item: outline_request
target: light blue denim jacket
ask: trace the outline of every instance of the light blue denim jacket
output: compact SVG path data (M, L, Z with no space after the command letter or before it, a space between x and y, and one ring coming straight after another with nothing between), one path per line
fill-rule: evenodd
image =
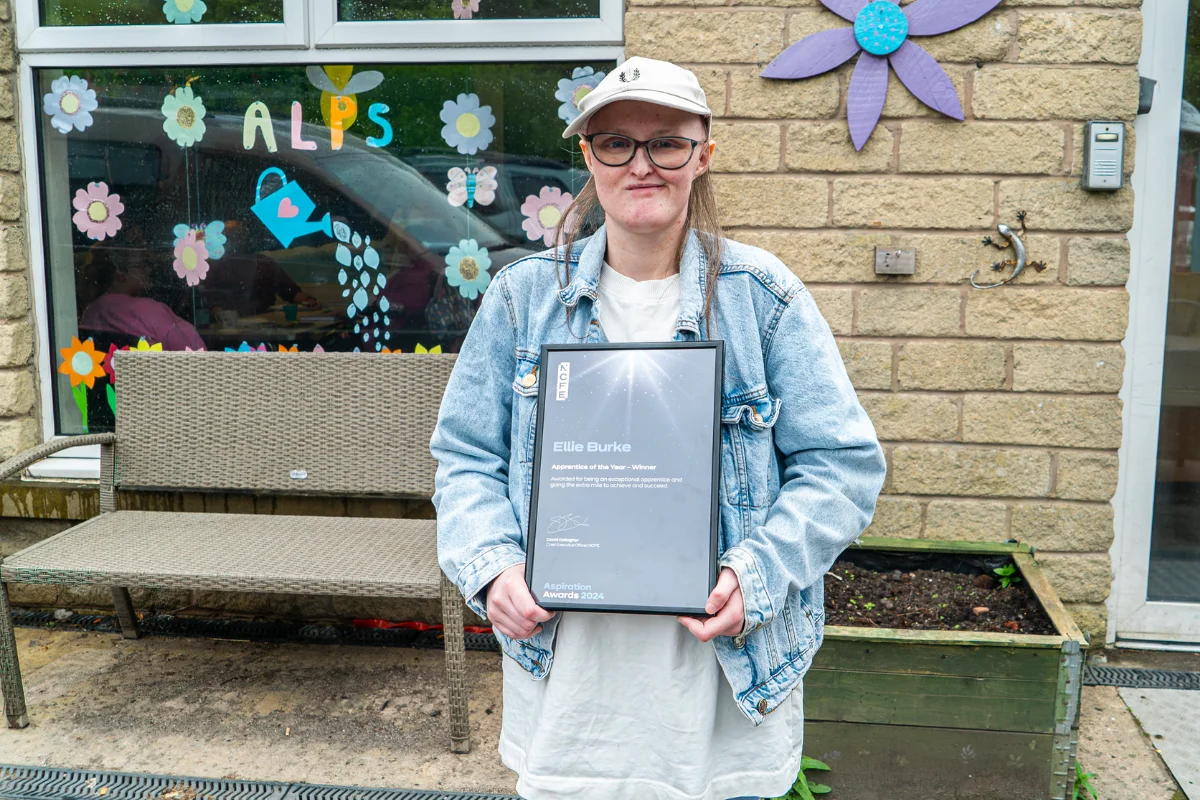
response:
M823 574L869 523L886 472L883 454L870 420L858 402L831 332L804 285L775 256L757 248L726 240L719 274L712 337L726 340L721 442L720 564L736 571L744 601L746 626L742 635L717 637L712 644L742 712L757 725L802 679L823 639ZM543 343L606 342L598 317L597 286L606 249L605 228L573 247L569 283L562 289L551 250L513 262L495 274L460 351L445 392L430 449L437 462L435 497L440 565L478 614L486 615L486 587L504 569L524 562L531 486L540 347ZM674 339L684 341L709 338L703 313L707 268L694 231L684 249L680 267L681 313ZM545 678L552 666L557 615L529 640L513 640L496 631L502 649L536 679ZM575 308L569 331L567 309Z

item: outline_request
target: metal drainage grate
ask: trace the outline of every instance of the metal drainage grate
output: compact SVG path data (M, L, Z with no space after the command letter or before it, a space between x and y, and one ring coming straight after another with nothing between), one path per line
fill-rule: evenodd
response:
M409 628L359 628L345 624L318 624L277 620L245 620L154 615L139 620L139 632L152 636L213 638L268 642L294 642L370 646L443 648L443 638L440 630L433 629L421 631ZM119 622L114 615L76 614L66 620L55 620L52 613L16 609L13 613L14 624L19 627L48 628L119 634ZM491 633L466 632L465 646L467 650L498 651L498 643Z
M290 783L198 778L113 772L0 765L0 798L7 800L78 800L98 798L105 800L518 800L511 796L490 794L327 786Z
M1116 686L1121 687L1200 690L1200 672L1097 666L1086 666L1084 674L1084 685Z

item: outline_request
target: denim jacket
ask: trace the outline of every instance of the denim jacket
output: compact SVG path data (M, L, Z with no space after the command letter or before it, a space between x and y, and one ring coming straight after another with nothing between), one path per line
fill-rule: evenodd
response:
M870 522L885 473L883 453L870 420L859 403L829 328L803 283L765 250L726 240L719 272L711 336L725 340L721 438L720 565L735 570L746 610L743 633L713 639L714 650L743 713L757 725L802 679L823 639L823 574ZM607 341L598 319L597 286L607 245L604 227L576 244L570 256L570 282L562 289L551 250L506 265L493 278L460 351L441 404L430 450L438 463L434 497L440 565L478 615L486 615L486 587L501 571L525 561L541 344ZM707 339L703 308L708 269L695 232L691 232L680 263L681 311L674 340ZM558 614L527 640L513 640L496 631L502 650L538 680L550 673Z

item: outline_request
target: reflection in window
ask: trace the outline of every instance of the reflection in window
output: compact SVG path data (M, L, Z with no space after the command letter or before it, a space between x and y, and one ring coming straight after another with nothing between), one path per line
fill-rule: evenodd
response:
M277 23L283 21L283 0L256 0L249 2L241 0L106 0L41 0L42 25L50 26L156 25L167 24L216 23Z
M159 69L37 70L36 78L45 102L40 116L41 174L54 362L62 366L76 339L103 354L144 341L168 350L259 348L339 351L457 350L491 278L503 265L546 246L528 227L529 200L543 189L575 193L587 179L580 155L560 137L565 124L559 85L581 68L578 64L523 64ZM56 376L56 410L60 434L84 430L103 430L112 423L106 378L93 378L93 389L81 391L69 366ZM86 121L66 94L94 92Z
M599 0L338 0L338 19L345 21L388 21L458 19L475 19L599 18Z

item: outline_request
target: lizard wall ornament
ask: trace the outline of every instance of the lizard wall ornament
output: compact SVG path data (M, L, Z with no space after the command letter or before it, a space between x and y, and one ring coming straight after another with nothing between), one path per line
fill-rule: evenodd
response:
M968 278L973 288L982 289L996 288L1014 281L1028 265L1039 272L1047 268L1043 261L1027 261L1027 249L1021 238L1027 234L1025 222L1026 213L1023 209L1016 213L1020 226L1019 234L1002 222L996 228L1005 243L998 243L990 236L983 237L982 244L1001 250L1012 248L1014 257L992 263L989 268L996 273L1008 268L1012 268L1011 274L1003 280L990 284L980 284L976 282L976 277L983 268L977 270Z

